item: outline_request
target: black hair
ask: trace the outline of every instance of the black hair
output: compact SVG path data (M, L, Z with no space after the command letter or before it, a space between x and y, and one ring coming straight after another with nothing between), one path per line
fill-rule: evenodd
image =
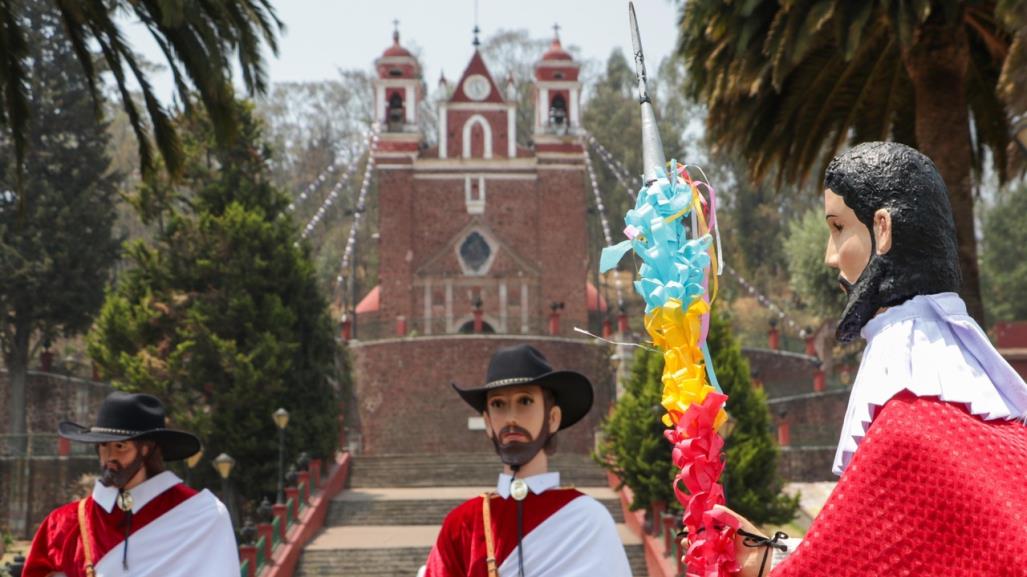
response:
M824 186L839 195L871 233L871 256L866 268L850 289L847 304L837 331L837 338L842 342L852 341L880 308L899 305L914 296L958 291L961 281L954 223L946 185L933 163L927 156L908 146L892 142L866 142L858 145L833 159L827 167ZM891 219L891 248L885 255L877 255L873 223L874 215L878 209L887 209Z

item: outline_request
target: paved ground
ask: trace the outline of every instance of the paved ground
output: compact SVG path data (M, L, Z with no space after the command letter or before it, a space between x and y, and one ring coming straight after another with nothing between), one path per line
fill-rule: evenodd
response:
M388 525L390 526L353 526L331 527L325 529L304 549L308 551L325 550L356 549L402 548L411 547L431 547L437 538L439 527L418 525L412 526ZM641 540L636 536L623 524L617 524L618 532L625 546L641 544Z

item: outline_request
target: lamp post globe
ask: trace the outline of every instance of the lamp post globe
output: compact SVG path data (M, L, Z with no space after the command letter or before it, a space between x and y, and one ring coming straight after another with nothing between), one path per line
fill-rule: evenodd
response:
M289 412L283 408L278 408L272 415L273 420L278 430L278 453L277 488L276 499L276 503L280 504L284 502L284 487L283 480L284 458L284 448L285 430L289 421Z
M222 453L212 460L212 465L218 473L222 480L222 486L223 498L228 509L232 521L233 527L238 527L238 513L235 505L235 501L231 485L229 478L236 463L235 459L226 453Z

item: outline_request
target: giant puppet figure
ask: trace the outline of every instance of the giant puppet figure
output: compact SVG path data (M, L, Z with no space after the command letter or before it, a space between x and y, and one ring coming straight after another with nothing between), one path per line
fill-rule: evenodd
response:
M838 329L838 339L849 342L861 334L867 343L850 398L833 469L842 477L800 546L769 574L773 577L860 577L881 575L986 577L1027 575L1027 542L1021 537L1027 518L1027 432L1023 420L1027 412L1027 386L991 344L956 293L960 283L954 225L945 184L930 159L910 147L894 143L863 143L832 160L825 175L824 212L830 233L825 264L840 271L839 280L849 299ZM739 544L736 550L744 577L764 574L761 552ZM742 519L742 528L756 529Z
M593 386L585 376L569 370L553 370L541 352L528 344L499 349L490 361L484 386L473 388L454 387L464 401L484 417L487 435L504 465L494 490L469 500L448 514L421 575L440 577L631 577L630 568L613 520L606 508L594 499L572 488L560 488L560 473L548 471L548 456L555 448L555 433L576 423L587 414L593 404Z
M164 470L164 462L184 459L199 452L202 444L193 434L165 428L165 412L162 403L151 395L114 392L101 404L95 425L86 427L63 421L58 430L63 438L95 445L102 470L90 496L55 509L42 523L34 538L22 573L23 577L238 577L240 568L232 524L225 506L207 490L197 493L171 472Z

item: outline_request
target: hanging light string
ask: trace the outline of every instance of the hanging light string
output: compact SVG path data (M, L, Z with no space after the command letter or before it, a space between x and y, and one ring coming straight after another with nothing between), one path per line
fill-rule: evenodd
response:
M343 163L342 154L337 154L327 168L326 168L312 181L307 186L288 206L286 212L293 212L299 204L304 203L308 197L328 179L329 175L336 171ZM359 153L352 158L359 159ZM366 141L366 136L361 140Z
M360 163L356 160L348 166L346 171L337 181L321 205L308 222L301 233L301 237L305 239L313 232L335 202L341 192L359 164ZM355 158L358 159L362 156L365 150L373 151L378 141L378 133L377 129L371 129L368 133L364 144Z
M605 244L608 247L614 245L608 220L605 213L605 208L590 155L586 149L585 154L585 159L587 171L589 177L597 211L599 216L602 228ZM618 307L618 310L622 309L624 304L620 277L614 269L614 283ZM598 295L599 287L595 287Z
M377 124L371 141L367 159L357 199L357 203L353 219L341 261L339 273L336 279L336 291L341 290L345 277L345 273L353 256L357 233L366 207L366 197L369 190L375 164L374 155L377 139Z
M633 201L636 199L636 189L629 184L628 172L618 160L614 158L610 152L589 133L585 132L586 140L593 149L603 160L606 167L614 176L616 180L620 183Z
M797 331L801 331L800 325L787 315L784 310L760 292L756 287L751 284L736 271L728 265L724 265L724 269L753 297L763 306L775 314L791 328Z

